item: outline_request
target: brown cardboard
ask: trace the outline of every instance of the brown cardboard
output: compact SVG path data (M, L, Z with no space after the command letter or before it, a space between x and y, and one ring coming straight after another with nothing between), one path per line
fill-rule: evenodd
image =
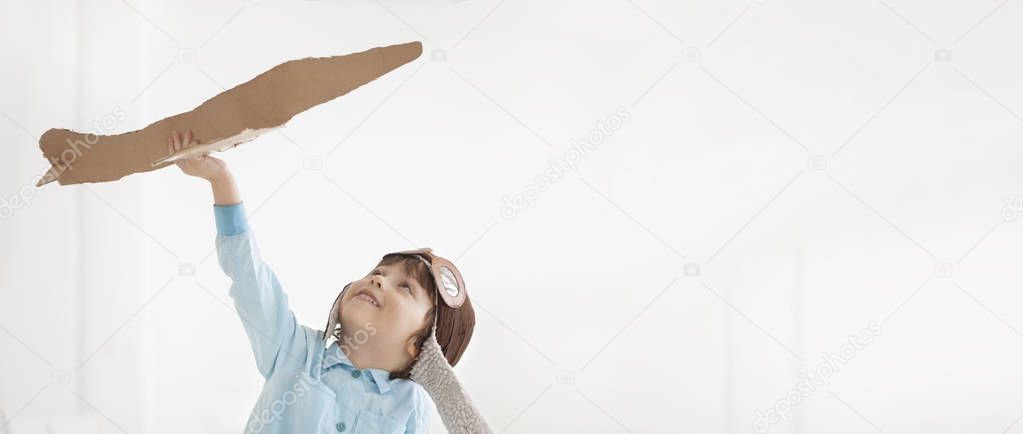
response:
M92 182L114 181L133 173L145 172L169 166L174 160L201 153L221 151L253 139L263 133L283 125L298 113L341 96L419 57L423 46L417 41L402 44L373 48L362 52L338 56L292 60L276 66L249 81L216 95L191 111L157 121L140 130L114 135L84 134L65 129L50 129L41 136L38 145L52 166L37 185L42 185L57 180L62 185ZM167 137L172 130L183 131L192 130L200 144L167 156Z

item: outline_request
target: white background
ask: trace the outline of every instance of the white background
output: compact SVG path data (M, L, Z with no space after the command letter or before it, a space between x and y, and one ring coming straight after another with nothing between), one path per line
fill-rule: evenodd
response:
M239 321L228 306L227 282L212 256L214 229L209 188L171 168L101 184L30 187L47 166L36 143L48 127L120 134L183 111L283 61L421 39L423 57L346 96L297 116L285 128L222 155L236 174L265 258L278 272L300 321L318 328L341 285L365 273L384 252L428 245L457 262L466 277L479 316L476 334L457 371L496 432L753 432L754 410L775 406L826 353L838 353L849 336L875 321L884 331L770 430L775 433L1023 433L1021 249L1021 137L1023 133L1023 2L1019 1L588 1L225 1L87 0L3 2L0 84L0 194L0 394L0 432L239 433L262 385ZM518 195L573 145L621 107L631 119L511 219L501 216L505 196ZM99 131L112 112L125 118Z

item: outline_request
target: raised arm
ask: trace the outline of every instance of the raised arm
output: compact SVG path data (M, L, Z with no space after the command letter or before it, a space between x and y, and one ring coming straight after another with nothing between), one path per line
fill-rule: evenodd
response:
M255 240L246 220L244 207L232 174L222 160L206 155L200 155L175 162L184 173L204 179L210 183L214 198L214 212L217 230L216 243L219 265L232 282L230 293L251 345L259 371L267 379L283 364L302 364L306 357L306 337L289 306L287 298L275 274L261 258ZM168 141L169 153L194 144L191 131L183 136L174 131Z

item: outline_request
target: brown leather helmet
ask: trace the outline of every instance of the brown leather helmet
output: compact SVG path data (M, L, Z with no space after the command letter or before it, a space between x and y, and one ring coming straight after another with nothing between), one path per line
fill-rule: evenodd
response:
M451 261L433 254L430 248L419 249L388 253L383 258L395 255L411 256L418 259L427 266L434 280L439 300L444 302L438 302L433 326L436 338L449 364L455 366L465 351L474 331L475 323L475 313L467 293L464 281L459 271ZM327 340L337 326L339 303L348 287L346 285L336 299L329 316L327 326L324 330L324 339Z

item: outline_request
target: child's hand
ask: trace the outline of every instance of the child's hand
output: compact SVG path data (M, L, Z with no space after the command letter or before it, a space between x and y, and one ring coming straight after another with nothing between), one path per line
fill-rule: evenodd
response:
M212 182L230 174L224 161L206 154L202 154L197 156L176 160L175 163L185 174L202 178ZM168 153L173 153L185 148L192 146L198 143L194 139L192 131L190 130L183 136L177 131L172 131L168 139Z

